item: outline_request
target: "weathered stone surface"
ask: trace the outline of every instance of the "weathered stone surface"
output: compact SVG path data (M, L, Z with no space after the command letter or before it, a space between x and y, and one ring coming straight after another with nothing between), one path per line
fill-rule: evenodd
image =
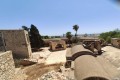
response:
M115 47L120 48L120 38L112 38L111 40L111 44Z
M11 50L14 58L30 58L32 54L30 53L32 53L30 44L28 32L24 30L0 30L0 31L3 35L2 39L4 40L5 45L5 49L6 51ZM0 51L4 51L5 50L1 50L4 48L0 48ZM1 41L0 43L2 43Z
M14 76L15 70L14 62L12 56L12 52L10 51L6 51L8 52L0 53L0 80L14 80Z
M49 47L50 45L50 50L54 50L53 51L57 50L66 49L66 45L65 41L61 40L56 42L50 41Z
M40 76L42 77L37 80L70 80L72 79L68 79L66 76L59 72L57 72L53 70L53 71L47 73L42 76Z

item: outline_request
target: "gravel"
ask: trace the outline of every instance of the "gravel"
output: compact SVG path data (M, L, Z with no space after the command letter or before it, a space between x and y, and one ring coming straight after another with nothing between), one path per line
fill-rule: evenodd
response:
M72 79L68 79L66 76L59 72L57 72L53 70L54 71L51 71L41 76L38 80L70 80Z

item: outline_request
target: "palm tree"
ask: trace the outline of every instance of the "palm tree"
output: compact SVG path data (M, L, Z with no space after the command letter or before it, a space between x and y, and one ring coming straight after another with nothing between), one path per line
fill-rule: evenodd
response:
M76 31L75 36L75 43L79 42L78 41L77 36L77 32L79 28L79 26L78 25L74 25L73 27L73 31L74 29Z
M73 28L76 32L75 35L76 38L77 36L77 32L79 28L79 26L78 25L74 25Z

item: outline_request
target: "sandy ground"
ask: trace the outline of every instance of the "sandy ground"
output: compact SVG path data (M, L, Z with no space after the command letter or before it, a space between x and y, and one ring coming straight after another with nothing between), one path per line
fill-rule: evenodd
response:
M43 47L45 48L40 48L44 50L37 52L33 52L32 55L31 59L29 60L34 61L40 63L44 63L45 61L51 53L48 49L50 48L48 47Z
M65 63L66 61L66 50L60 50L62 51L51 52L51 53L48 57L45 62L45 64L52 64L61 63Z
M43 47L45 48L40 48L44 50L37 52L33 52L32 54L32 58L40 59L38 58L42 57L47 58L50 53L51 53L48 49L50 48L48 47Z
M32 53L32 57L31 60L34 61L35 61L39 63L45 63L46 65L49 64L64 63L66 62L66 50L62 50L53 52L51 52L47 49L49 49L49 47L46 47L42 48L43 50L39 52L36 52Z

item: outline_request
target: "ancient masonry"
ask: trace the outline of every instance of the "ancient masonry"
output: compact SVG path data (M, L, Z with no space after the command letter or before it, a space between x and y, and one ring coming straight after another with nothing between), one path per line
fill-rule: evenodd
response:
M49 47L50 45L50 50L54 50L53 51L57 50L66 49L66 44L64 40L59 40L61 41L53 42L55 41L50 41Z
M120 48L120 38L112 38L111 41L112 45L115 47Z
M14 60L13 62L12 52L10 51L6 51L8 52L0 52L0 80L13 80L14 75L15 71Z
M32 50L31 52L31 47L29 39L29 35L27 31L23 30L0 30L0 35L1 33L0 38L0 43L1 41L0 46L0 51L7 51L11 50L14 58L29 58L31 56Z
M114 66L113 68L112 64L107 61L102 57L101 56L97 56L95 53L88 49L84 48L84 46L82 45L75 45L77 46L73 46L71 49L67 49L70 51L67 51L67 55L66 55L68 63L67 65L69 65L66 67L72 67L72 63L73 65L72 60L74 63L74 74L76 79L79 80L119 80L119 77L116 76L120 74L119 73L118 71Z

